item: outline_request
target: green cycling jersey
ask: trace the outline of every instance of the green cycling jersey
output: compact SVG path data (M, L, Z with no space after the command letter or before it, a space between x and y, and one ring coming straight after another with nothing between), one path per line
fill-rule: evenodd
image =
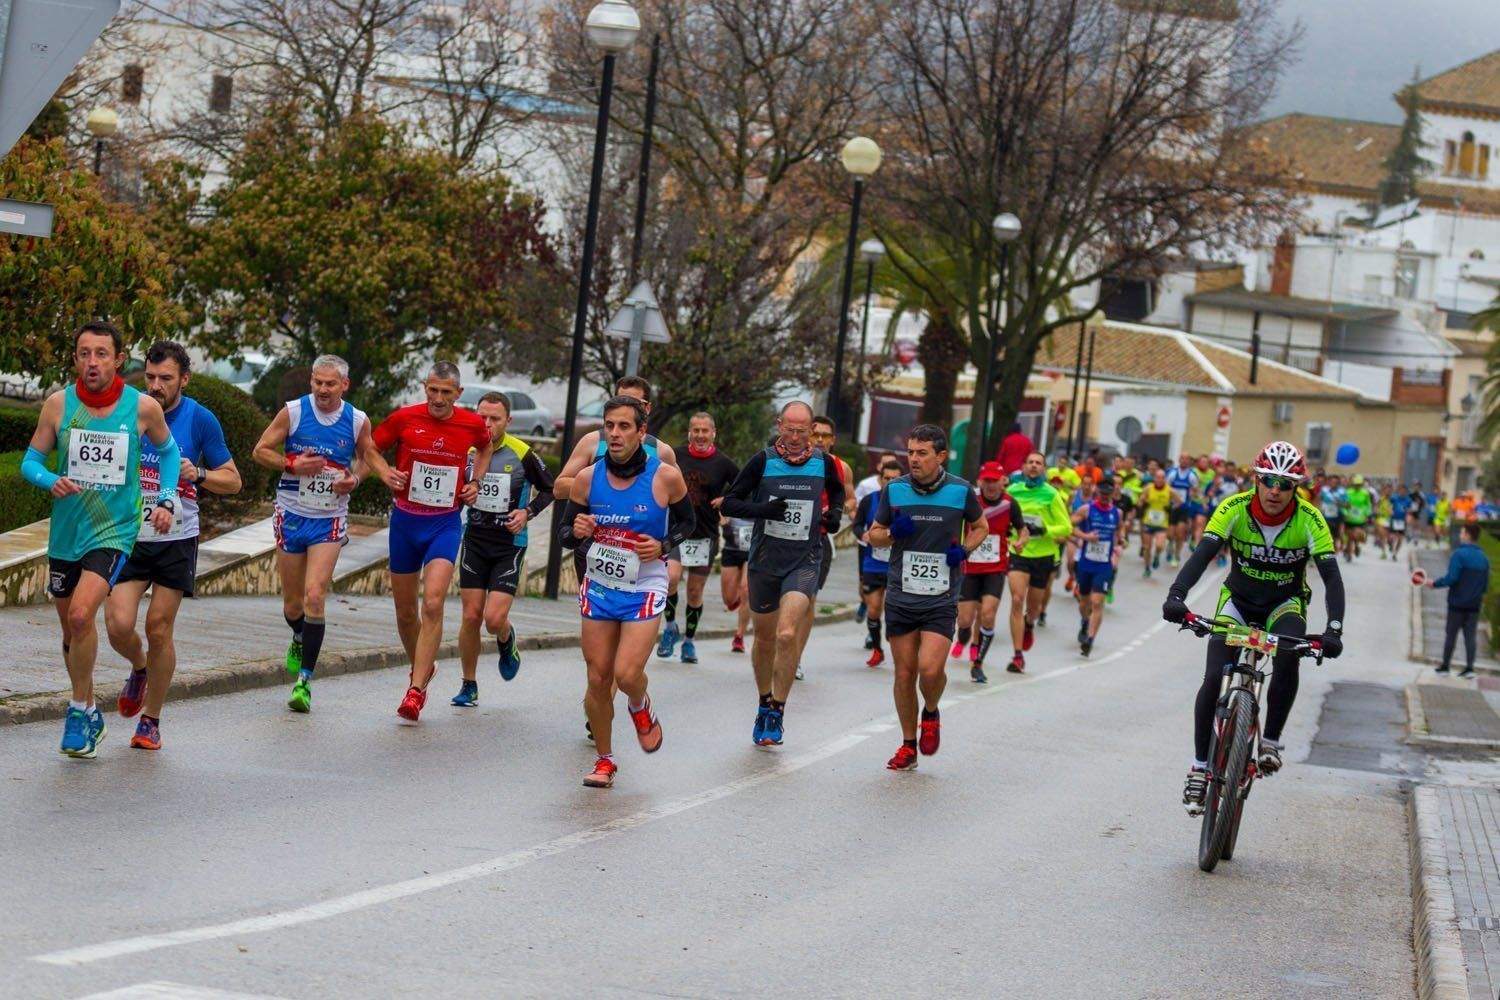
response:
M1026 558L1056 557L1060 550L1059 543L1071 536L1073 527L1064 494L1043 481L1033 486L1022 479L1010 484L1007 491L1011 500L1020 510L1021 520L1029 530L1028 541L1018 554Z
M1309 559L1332 555L1335 551L1332 536L1326 521L1315 505L1299 496L1296 501L1296 508L1280 526L1264 526L1253 518L1250 508L1255 495L1253 490L1232 495L1219 505L1205 527L1205 535L1221 539L1229 546L1231 567L1225 586L1232 596L1254 607L1272 607L1294 598L1306 601L1310 594L1306 581L1306 570Z

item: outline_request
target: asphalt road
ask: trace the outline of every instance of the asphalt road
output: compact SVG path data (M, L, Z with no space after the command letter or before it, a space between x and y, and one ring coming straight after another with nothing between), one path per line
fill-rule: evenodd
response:
M161 753L128 750L128 724L116 719L98 760L80 763L57 755L55 722L0 731L0 859L7 887L0 950L9 996L50 997L590 996L1401 997L1413 994L1405 825L1397 774L1307 764L1326 695L1336 679L1396 687L1410 679L1403 570L1368 557L1348 573L1352 602L1345 659L1304 671L1285 770L1251 797L1236 857L1208 876L1195 867L1197 826L1178 805L1203 644L1157 624L1164 581L1141 581L1129 562L1094 657L1085 661L1070 640L1077 623L1059 592L1024 679L993 668L990 686L974 686L958 663L951 673L942 751L911 774L883 768L898 742L887 671L864 668L860 628L848 623L816 629L787 717L787 746L768 753L749 744L755 699L747 659L705 642L700 666L652 662L652 692L666 731L662 752L646 758L617 719L618 782L610 792L581 787L592 756L581 730L581 668L576 651L532 652L510 685L483 666L479 710L449 708L458 670L443 663L421 727L395 724L405 676L392 670L318 682L311 716L289 714L277 689L168 705Z

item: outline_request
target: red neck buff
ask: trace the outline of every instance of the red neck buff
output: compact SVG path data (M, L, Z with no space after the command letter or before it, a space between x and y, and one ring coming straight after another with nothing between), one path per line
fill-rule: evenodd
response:
M1113 506L1113 499L1096 495L1092 502L1094 506L1103 511L1107 511Z
M716 452L716 446L711 444L706 447L701 449L695 445L689 442L688 449L688 453L693 457L699 459L710 459Z
M1260 523L1269 526L1279 525L1288 520L1297 505L1294 496L1279 515L1271 515L1265 511L1260 502L1258 491L1251 501L1253 518Z
M792 451L784 439L779 438L774 446L775 452L792 465L798 465L803 464L811 457L812 451L810 444L804 444L801 451Z
M92 408L97 408L113 407L121 397L124 386L123 378L118 374L105 389L97 393L88 389L81 381L75 384L76 395L83 404Z

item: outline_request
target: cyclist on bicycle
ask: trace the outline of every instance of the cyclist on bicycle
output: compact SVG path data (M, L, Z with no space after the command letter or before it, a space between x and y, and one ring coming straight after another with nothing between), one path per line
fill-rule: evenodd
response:
M1225 499L1207 525L1202 539L1180 570L1163 605L1163 616L1168 622L1182 623L1187 615L1186 596L1227 543L1233 563L1219 597L1215 618L1264 629L1281 636L1306 638L1309 591L1305 578L1309 557L1315 561L1324 585L1327 626L1321 638L1323 656L1336 659L1341 653L1345 595L1334 544L1325 519L1314 504L1298 496L1297 487L1307 476L1304 458L1295 446L1282 440L1267 444L1253 464L1254 488ZM1224 671L1237 657L1220 635L1209 641L1204 677L1194 705L1194 760L1184 785L1183 802L1190 814L1200 813L1207 783L1208 757L1214 716ZM1289 651L1275 655L1259 762L1261 773L1269 776L1281 767L1281 734L1297 693L1299 656Z

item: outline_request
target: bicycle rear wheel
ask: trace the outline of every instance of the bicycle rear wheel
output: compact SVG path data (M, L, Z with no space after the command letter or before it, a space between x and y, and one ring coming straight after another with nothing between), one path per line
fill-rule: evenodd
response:
M1226 720L1220 732L1216 734L1211 754L1214 771L1210 781L1201 830L1198 863L1203 872L1212 872L1224 853L1237 829L1240 804L1240 787L1248 766L1252 743L1251 732L1253 705L1250 693L1239 689L1231 693ZM1220 743L1221 734L1225 739L1227 746Z

